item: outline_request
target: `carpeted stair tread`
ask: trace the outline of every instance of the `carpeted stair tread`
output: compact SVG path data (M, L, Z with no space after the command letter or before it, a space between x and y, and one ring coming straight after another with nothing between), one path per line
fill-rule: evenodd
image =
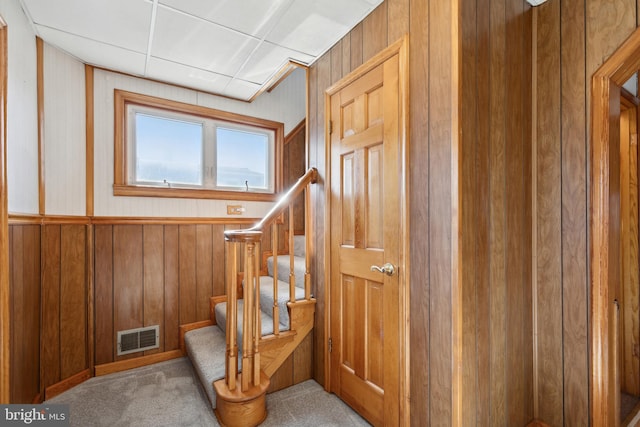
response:
M304 256L294 256L294 268L295 286L304 289L304 281L306 269L306 262ZM277 257L278 273L278 280L282 281L288 284L289 283L290 269L290 255L280 255ZM267 267L269 276L273 277L274 267L274 261L272 256L267 259Z
M215 317L217 326L223 334L226 332L226 302L216 304L215 309ZM237 328L238 346L241 351L242 345L243 313L244 309L243 300L237 300L238 308L237 315L238 313ZM273 321L272 317L263 311L261 311L261 324L262 336L270 335L273 334ZM281 331L286 330L281 323L279 329Z
M209 326L192 330L185 333L185 344L186 350L213 408L216 406L216 396L212 383L217 380L224 377L225 371L225 357L226 349L225 332L214 326Z
M279 321L281 325L280 330L290 330L290 322L287 304L290 298L289 283L279 280L278 283L278 299L277 299L279 310ZM260 298L261 310L271 315L273 312L274 297L273 292L273 277L267 276L262 276L260 279ZM294 292L295 300L301 300L305 298L305 293L303 288L296 286Z

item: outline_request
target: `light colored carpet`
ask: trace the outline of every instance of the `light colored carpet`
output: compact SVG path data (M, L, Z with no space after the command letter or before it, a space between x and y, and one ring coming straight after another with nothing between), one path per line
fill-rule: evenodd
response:
M166 426L176 427L219 426L191 364L186 357L132 370L91 379L46 402L70 404L70 420L72 426L84 427L113 426L123 427ZM267 396L268 417L262 425L266 427L307 426L368 426L367 422L334 395L325 392L314 380L310 380Z

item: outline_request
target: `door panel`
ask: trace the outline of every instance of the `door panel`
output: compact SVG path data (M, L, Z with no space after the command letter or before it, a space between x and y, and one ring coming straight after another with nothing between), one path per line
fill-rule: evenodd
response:
M331 310L330 315L332 347L330 373L331 390L359 412L373 425L399 425L400 339L399 279L400 247L403 238L400 219L401 205L402 147L398 125L401 121L399 110L399 60L397 54L388 59L331 95L329 103L333 131L330 136L331 194L330 242L331 252ZM372 270L371 265L380 266L390 262L397 271L392 275Z

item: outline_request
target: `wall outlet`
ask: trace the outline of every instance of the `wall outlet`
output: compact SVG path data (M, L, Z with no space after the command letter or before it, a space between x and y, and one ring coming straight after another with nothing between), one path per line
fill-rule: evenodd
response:
M245 208L241 205L227 205L227 214L230 215L241 215L245 212Z

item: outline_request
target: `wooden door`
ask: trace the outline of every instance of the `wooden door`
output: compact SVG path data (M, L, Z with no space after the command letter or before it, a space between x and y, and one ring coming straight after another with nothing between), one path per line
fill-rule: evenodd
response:
M402 285L401 254L404 236L402 220L403 206L403 150L399 55L395 54L335 91L329 97L330 113L330 247L331 253L330 300L330 389L374 425L392 426L400 424L401 381L401 311L400 290ZM381 267L386 264L394 267L393 273L376 271L372 266Z

